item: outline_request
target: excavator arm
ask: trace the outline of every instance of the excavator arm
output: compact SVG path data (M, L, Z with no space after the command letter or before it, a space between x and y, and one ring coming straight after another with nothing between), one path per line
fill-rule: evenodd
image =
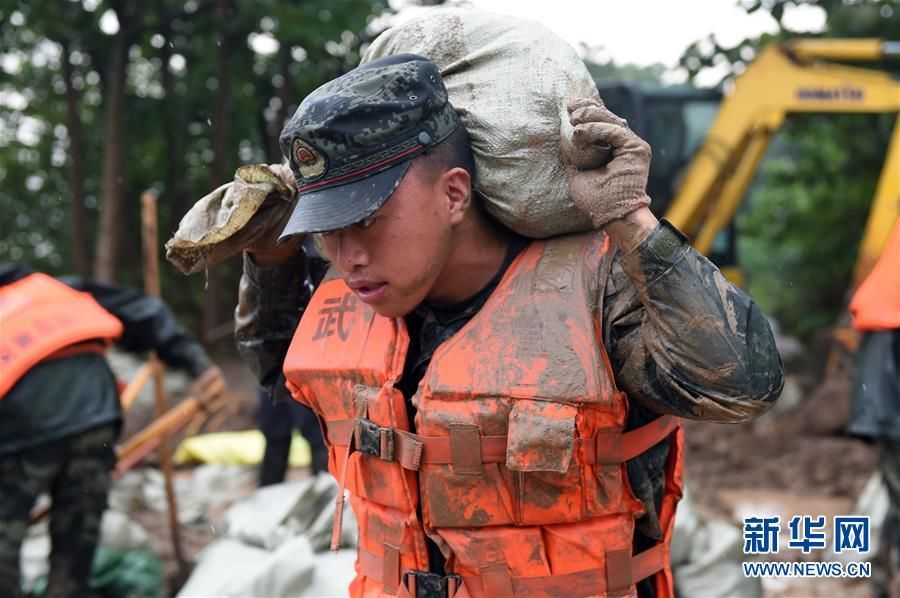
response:
M732 221L772 137L790 113L900 113L900 82L883 72L831 62L869 62L900 56L900 43L869 39L801 39L783 43L774 43L764 48L735 81L732 92L726 96L702 145L694 157L666 214L668 219L694 239L695 249L708 255L717 235ZM870 270L886 241L892 226L900 215L900 123L899 119L895 125L856 263L853 282L855 287Z

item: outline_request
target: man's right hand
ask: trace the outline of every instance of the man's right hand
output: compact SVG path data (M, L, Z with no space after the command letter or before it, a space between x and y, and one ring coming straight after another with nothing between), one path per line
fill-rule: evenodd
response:
M627 122L609 111L600 100L586 98L573 101L569 105L570 123L574 126L573 139L576 150L575 155L570 158L569 177L570 195L577 208L590 217L595 228L600 230L610 223L648 206L651 201L646 192L651 156L650 146L627 127ZM606 164L585 166L591 162L580 155L589 157L595 155L598 147L610 148L611 160Z
M297 254L304 240L304 235L292 236L279 244L278 238L286 225L293 211L293 203L290 209L284 211L280 218L269 218L265 223L265 227L255 237L255 241L244 250L251 255L254 262L259 265L276 265L290 260ZM268 165L269 170L276 174L292 192L296 196L296 186L293 174L290 168L286 163Z

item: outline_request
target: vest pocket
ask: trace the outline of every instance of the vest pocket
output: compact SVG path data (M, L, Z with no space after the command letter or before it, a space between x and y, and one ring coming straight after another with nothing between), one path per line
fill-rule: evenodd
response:
M561 523L580 520L582 516L583 494L581 466L573 460L578 409L575 405L519 398L514 404L509 415L506 467L513 472L516 523L522 525Z
M522 472L551 472L564 473L569 470L574 449L575 437L575 420L578 412L574 405L532 400L519 400L514 403L509 415L506 465L510 470Z

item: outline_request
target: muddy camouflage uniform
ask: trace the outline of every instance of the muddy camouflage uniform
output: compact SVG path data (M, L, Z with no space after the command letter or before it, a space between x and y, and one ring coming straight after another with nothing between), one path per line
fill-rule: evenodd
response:
M109 485L109 472L115 463L114 444L118 436L122 417L116 380L103 355L91 353L44 361L32 368L0 400L0 598L19 595L19 556L30 513L39 495L50 494L53 503L50 517L51 553L47 596L77 597L89 595L88 583ZM124 331L116 346L124 350L137 352L155 349L165 364L187 370L195 377L212 365L203 348L177 323L167 305L136 290L77 277L59 279L73 288L89 293L98 303L122 322ZM26 267L0 263L0 286L12 283L32 273Z
M15 596L14 589L9 584L18 580L19 551L28 526L28 515L38 496L49 491L54 495L53 515L50 519L50 536L53 547L66 546L65 551L54 550L50 558L50 577L48 581L48 596L80 596L88 590L80 580L87 581L90 575L94 551L98 541L100 519L106 504L109 472L115 463L113 444L118 434L117 426L105 425L24 451L16 458L0 457L0 519L4 528L0 545L0 596Z
M610 251L602 264L601 296L596 299L602 304L604 344L613 367L617 386L630 397L627 429L634 429L664 414L715 422L745 422L766 410L779 395L783 384L783 370L767 320L747 295L726 281L715 266L687 245L682 234L664 221L636 248L626 255ZM236 338L239 348L263 383L274 384L276 392L284 392L280 369L294 331L309 295L301 283L307 270L303 257L282 266L258 266L245 255L240 301L236 314ZM513 236L502 268L484 289L459 305L435 307L424 303L406 318L411 341L403 376L398 385L406 397L409 413L414 413L410 400L437 347L462 328L482 307L517 254L528 245L529 240ZM657 516L663 492L665 463L670 448L667 440L627 463L628 477L634 494L645 504L646 514L638 521L635 552L651 546L662 538ZM646 580L638 585L641 596L653 596L652 584ZM435 546L430 559L440 569L442 560Z

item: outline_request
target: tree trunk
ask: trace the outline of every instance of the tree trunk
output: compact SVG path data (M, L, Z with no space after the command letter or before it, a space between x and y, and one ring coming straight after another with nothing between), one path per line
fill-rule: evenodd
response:
M276 113L274 122L270 123L267 129L271 132L267 135L267 156L270 163L277 163L283 160L279 139L281 131L286 121L291 115L290 110L291 106L297 99L289 69L292 62L291 51L291 44L284 40L280 40L279 61L279 72L283 81L282 85L275 90L275 95L280 99L280 105Z
M67 127L69 144L68 153L68 171L71 221L72 225L70 233L70 253L72 261L72 271L81 276L89 276L90 270L85 203L84 180L84 152L83 131L77 91L73 88L73 70L70 60L69 40L62 40L62 63L65 86L65 98L67 110Z
M211 123L213 158L210 171L212 179L212 187L223 184L232 178L233 168L229 156L231 96L230 61L232 46L229 30L230 14L230 0L216 0L215 15L219 30L219 41L217 68L217 80L218 84ZM204 299L203 322L203 340L213 341L207 336L220 324L219 307L219 288L222 284L218 270L208 269L207 287Z
M120 29L113 39L105 95L104 134L105 138L100 205L100 223L97 239L97 247L94 266L94 276L99 280L107 282L115 281L116 277L117 261L123 224L122 217L122 193L124 176L125 132L125 91L129 44L126 33L127 23L119 11Z
M218 84L211 123L212 148L214 153L211 171L213 185L222 184L230 174L232 169L229 158L231 95L230 62L232 41L228 29L230 0L217 0L215 14L220 28L219 33L220 42L217 65L217 80Z
M166 14L164 3L159 1L157 11L160 16L160 33L165 40L160 50L160 58L162 62L161 79L166 104L169 108L170 126L164 127L164 138L168 160L166 160L166 197L163 205L168 206L172 222L166 223L174 230L174 224L180 220L188 208L185 187L184 155L182 141L182 125L181 110L173 109L178 102L173 75L169 66L172 53L170 44L171 32L170 15Z
M278 134L274 132L274 124L268 120L265 114L265 108L261 108L256 115L256 123L260 138L264 140L264 146L266 154L265 159L267 163L279 163L282 159L281 151L278 141Z

